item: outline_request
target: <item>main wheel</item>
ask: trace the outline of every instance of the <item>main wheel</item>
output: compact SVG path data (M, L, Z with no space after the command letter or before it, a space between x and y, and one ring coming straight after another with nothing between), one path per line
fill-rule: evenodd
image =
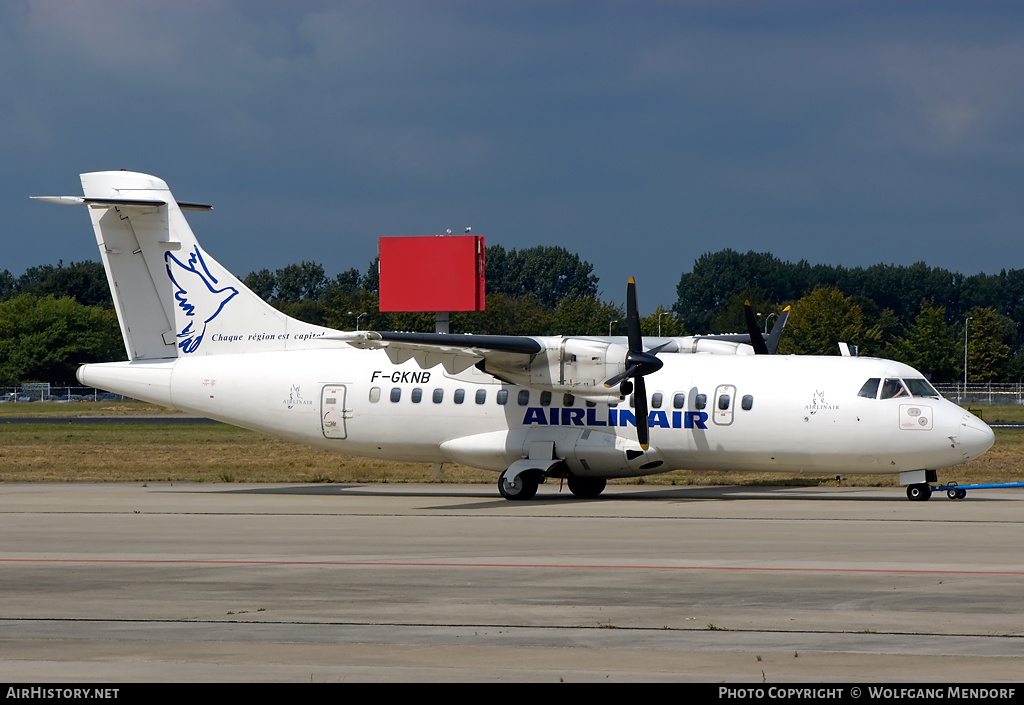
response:
M908 499L915 501L926 501L930 498L932 491L930 486L926 483L916 483L908 486L906 491Z
M498 482L498 488L502 497L509 500L528 500L535 496L540 483L533 472L520 473L512 483L506 482L506 473L502 472Z
M605 478L582 477L570 474L567 480L568 487L572 494L581 498L591 498L596 497L602 493L606 487L607 482Z

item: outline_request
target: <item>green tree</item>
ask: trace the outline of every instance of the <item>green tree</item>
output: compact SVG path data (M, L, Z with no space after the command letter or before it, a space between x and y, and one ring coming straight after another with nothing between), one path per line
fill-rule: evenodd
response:
M958 360L962 351L955 328L947 323L945 307L935 305L933 301L921 302L921 308L913 324L908 330L905 338L895 341L890 348L893 358L908 364L929 376L934 382L943 382L954 381L962 367Z
M486 295L485 311L469 313L453 314L451 322L452 332L466 332L484 334L511 335L531 335L546 334L551 330L553 312L543 306L532 296L515 297L504 293L490 293Z
M277 287L276 276L266 268L257 271L251 272L244 278L243 283L248 288L265 301L269 303L274 299Z
M74 381L76 368L82 363L110 361L124 359L125 353L117 322L112 310L83 305L69 297L40 297L25 293L0 304L0 385L12 385L27 381L45 381L64 383Z
M834 355L839 354L838 343L843 342L859 346L878 340L879 332L865 329L861 308L839 290L831 287L816 287L811 293L801 298L793 305L779 349L781 354Z
M15 277L6 269L0 272L0 301L5 301L15 295L17 283Z
M58 297L71 297L84 305L111 308L112 301L105 272L101 263L92 261L73 262L66 266L60 260L57 265L42 265L28 268L17 280L16 289L10 294L30 293L40 297L51 295Z
M291 264L275 271L276 286L275 303L295 303L303 301L317 301L327 283L325 272L321 265L313 262L303 261L299 264Z
M868 313L864 311L865 324L872 330L872 335L859 350L861 355L888 358L894 358L893 346L903 340L906 334L906 329L894 312L887 308L876 314L872 320Z
M532 295L542 306L554 310L562 299L572 296L579 298L597 297L598 278L592 273L593 267L590 263L580 260L579 256L561 247L551 246L540 246L519 250L505 250L500 244L487 247L485 255L486 279L486 288L489 293L499 293L514 297Z
M243 281L246 286L259 296L280 309L287 305L303 302L317 301L328 285L328 281L322 266L316 263L304 261L299 264L290 264L272 273L266 268L248 274Z
M568 296L560 301L553 314L550 328L546 333L556 335L607 335L609 321L626 317L622 309L611 303L601 302L594 296Z
M666 337L674 337L687 335L681 322L671 311L660 305L649 315L641 318L641 331L644 336L655 337L659 336Z
M794 264L782 262L769 253L739 253L729 248L716 253L706 253L696 260L691 272L682 274L677 289L678 300L672 308L688 331L701 334L715 332L718 324L734 325L736 321L718 321L725 309L738 299L742 307L743 292L754 289L762 293L754 298L765 302L794 300L810 289L809 283L815 271L805 260ZM746 332L745 324L737 330Z
M1007 370L1011 355L1012 349L1009 343L1013 339L1015 328L1013 321L989 308L974 307L968 311L969 323L965 320L967 327L967 353L968 363L967 378L968 382L990 382L1000 380Z
M761 289L756 287L746 289L730 296L727 303L719 308L719 312L712 324L712 332L717 333L748 333L746 318L746 304L749 303L757 321L759 330L764 331L766 324L770 326L771 322L781 313L782 307L770 302Z

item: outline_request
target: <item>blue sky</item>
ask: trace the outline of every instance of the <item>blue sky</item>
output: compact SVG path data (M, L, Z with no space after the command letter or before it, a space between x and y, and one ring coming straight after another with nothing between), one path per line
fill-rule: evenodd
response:
M80 194L79 172L123 168L160 175L179 199L211 203L216 211L188 216L205 249L238 275L306 260L320 262L331 275L351 267L366 270L381 236L473 231L508 249L560 244L595 265L603 297L622 303L627 277L637 277L643 311L674 303L679 276L703 253L729 248L770 252L785 260L848 266L921 262L969 274L1024 267L1024 4L1005 2L698 2L277 2L92 0L88 2L7 0L0 5L0 198L6 215L0 268L19 274L31 265L98 258L86 212L31 202L28 195Z

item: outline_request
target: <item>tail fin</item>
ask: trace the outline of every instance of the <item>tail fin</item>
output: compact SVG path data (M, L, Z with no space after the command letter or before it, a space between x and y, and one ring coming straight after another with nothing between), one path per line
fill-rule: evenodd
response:
M182 208L206 209L210 207L176 203L165 182L150 175L121 171L112 171L81 174L84 197L40 197L49 202L87 204L130 361L163 359L187 356L293 349L318 346L315 341L336 331L294 320L265 303L201 248L182 213Z

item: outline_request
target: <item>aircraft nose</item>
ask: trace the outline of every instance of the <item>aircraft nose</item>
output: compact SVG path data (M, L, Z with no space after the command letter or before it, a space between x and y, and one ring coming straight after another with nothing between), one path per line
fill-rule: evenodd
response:
M980 456L994 444L994 433L990 427L972 414L966 414L961 418L960 431L960 447L966 460Z

